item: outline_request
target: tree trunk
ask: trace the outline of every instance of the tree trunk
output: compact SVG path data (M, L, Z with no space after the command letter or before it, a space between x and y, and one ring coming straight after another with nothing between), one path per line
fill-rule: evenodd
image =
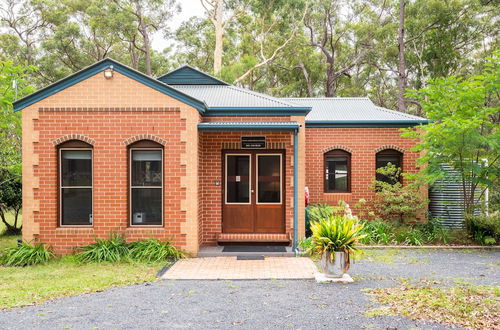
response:
M224 31L223 26L223 22L224 0L217 0L214 8L215 14L214 22L215 30L215 38L214 61L214 72L217 76L221 71L222 66L223 46L223 39Z
M307 89L307 96L309 97L313 97L313 85L309 74L307 70L307 69L302 61L300 61L299 64L304 76L305 81L306 79Z
M328 64L327 73L325 91L325 97L334 97L335 93L334 85L335 79L335 71L333 66L333 62Z
M145 59L146 73L149 76L151 76L151 43L145 22L142 13L142 9L140 5L140 1L137 4L137 12L139 19L139 31L141 34L143 38L144 45L144 49L143 51L145 55Z
M5 234L8 235L17 235L21 234L21 228L17 228L17 227L12 225L7 222L5 216L4 212L0 210L0 217L2 221L6 228ZM16 217L17 219L17 216ZM16 221L17 223L17 220Z
M401 112L406 112L406 107L404 94L406 89L407 83L406 69L405 52L405 31L404 27L405 11L405 0L399 0L399 17L398 40L398 110Z

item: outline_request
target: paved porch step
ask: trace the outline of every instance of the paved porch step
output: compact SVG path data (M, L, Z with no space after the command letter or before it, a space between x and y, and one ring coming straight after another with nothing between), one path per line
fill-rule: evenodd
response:
M236 242L253 242L262 243L260 242L267 243L265 242L272 243L289 243L290 239L289 235L285 234L257 234L251 233L253 234L227 233L222 233L217 236L217 241L221 243Z
M223 257L221 256L229 257L235 257L239 256L250 257L256 257L260 256L271 257L294 257L297 255L292 251L292 247L286 246L286 252L223 252L224 246L202 246L198 252L197 257Z

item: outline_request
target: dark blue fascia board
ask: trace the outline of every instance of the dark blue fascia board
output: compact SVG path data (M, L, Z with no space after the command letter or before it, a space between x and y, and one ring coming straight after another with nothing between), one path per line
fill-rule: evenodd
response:
M239 108L231 107L209 107L207 111L204 114L204 116L283 116L306 115L311 111L311 107L237 107Z
M338 121L306 121L306 127L410 127L417 126L422 124L426 124L430 121L426 120L419 120L397 121L383 121L375 120L373 121L344 121L346 122Z
M255 125L251 124L245 125L246 124L231 125L227 124L217 125L212 124L198 123L198 131L211 132L217 132L240 131L298 131L300 126L299 124L275 125L269 124Z
M60 80L25 97L13 102L14 111L18 111L45 98L63 90L96 74L113 65L113 70L118 72L128 77L144 84L158 91L170 96L203 112L206 110L206 105L201 101L179 91L165 84L111 59L105 59Z

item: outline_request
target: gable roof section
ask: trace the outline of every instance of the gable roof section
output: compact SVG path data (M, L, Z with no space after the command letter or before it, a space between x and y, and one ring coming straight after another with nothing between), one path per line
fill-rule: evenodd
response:
M227 83L212 76L208 74L194 68L188 65L185 65L159 77L158 80L170 85L228 85Z
M156 90L174 98L197 109L201 112L206 111L206 106L203 101L197 99L180 91L175 88L142 73L118 62L110 58L106 58L69 76L58 81L14 102L13 101L14 111L19 111L26 107L65 89L78 83L104 70L109 68Z
M376 106L370 99L363 97L357 97L355 98L285 98L285 100L304 105L311 106L312 109L306 117L306 126L311 127L406 127L429 123L427 119L420 117Z
M282 99L259 93L231 85L175 85L177 89L197 99L202 100L206 103L208 108L204 115L209 116L239 115L250 116L266 115L270 116L275 115L304 115L311 110L311 106L299 104Z

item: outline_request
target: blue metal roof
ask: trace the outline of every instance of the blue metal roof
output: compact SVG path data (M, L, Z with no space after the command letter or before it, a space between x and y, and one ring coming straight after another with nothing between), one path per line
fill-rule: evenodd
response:
M169 85L228 85L227 83L208 74L198 70L188 65L185 65L164 75L157 79Z
M173 87L122 64L110 58L106 58L69 76L58 81L14 102L13 101L14 111L18 111L28 106L54 94L59 92L104 70L110 68L126 76L174 98L182 102L192 106L199 110L200 112L204 112L206 108L204 102L182 92Z
M306 115L306 125L320 127L356 127L379 126L393 126L402 127L428 123L427 119L420 117L376 106L370 99L361 97L355 98L285 98L285 100L307 106L311 106L312 110Z
M203 122L198 124L198 130L203 131L210 131L214 132L225 131L294 131L299 129L300 125L294 121L272 122L264 121L256 122L238 121L240 122L232 121L228 121L224 122Z

